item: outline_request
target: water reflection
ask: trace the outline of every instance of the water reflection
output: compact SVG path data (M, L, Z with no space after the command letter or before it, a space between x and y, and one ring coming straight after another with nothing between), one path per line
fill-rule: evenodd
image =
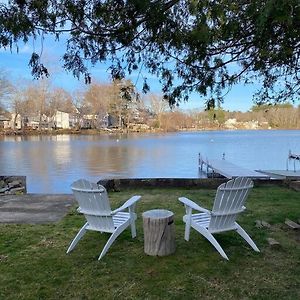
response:
M124 178L175 177L192 178L199 177L198 168L198 153L201 152L204 157L221 159L224 152L227 160L251 169L284 169L289 148L296 153L300 153L300 131L241 131L227 132L208 132L157 134L134 135L93 135L25 136L4 137L0 138L0 175L27 175L28 192L70 192L70 184L75 180L81 177L96 181L102 178Z

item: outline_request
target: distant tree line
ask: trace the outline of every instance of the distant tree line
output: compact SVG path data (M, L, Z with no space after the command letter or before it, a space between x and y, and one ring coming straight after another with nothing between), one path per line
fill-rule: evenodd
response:
M280 128L291 129L300 128L300 107L294 107L291 103L266 105L255 105L247 112L236 111L232 112L226 111L220 107L204 110L204 108L185 111L178 109L170 109L169 103L159 94L150 93L141 97L130 80L116 80L110 83L95 82L71 93L62 88L54 87L49 80L45 79L34 82L21 81L12 85L7 76L2 70L0 74L0 115L6 114L9 106L9 112L14 118L21 117L35 116L41 130L44 116L51 117L58 111L75 114L79 117L90 117L90 128L99 129L103 128L103 118L109 118L111 127L127 131L132 130L151 130L164 131L187 130L221 129L258 128L273 129ZM79 130L82 124L77 123Z

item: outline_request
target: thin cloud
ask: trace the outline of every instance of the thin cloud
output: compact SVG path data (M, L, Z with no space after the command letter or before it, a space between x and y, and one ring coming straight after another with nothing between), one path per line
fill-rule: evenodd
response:
M25 45L23 46L19 49L19 53L22 54L30 54L34 51L33 50L29 45Z

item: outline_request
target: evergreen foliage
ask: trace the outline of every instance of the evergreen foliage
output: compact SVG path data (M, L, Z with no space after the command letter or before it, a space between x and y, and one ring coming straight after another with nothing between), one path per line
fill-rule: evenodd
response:
M146 70L160 79L165 99L172 105L177 104L182 100L188 100L189 93L196 91L209 99L213 97L218 102L222 101L222 93L237 83L261 82L262 88L254 96L258 105L267 101L276 102L287 100L293 101L299 97L300 89L299 71L300 67L300 7L299 0L145 0L49 0L45 1L35 0L14 0L0 6L0 48L11 49L18 48L18 44L22 41L26 43L32 38L45 37L52 34L57 40L67 35L67 41L63 59L63 65L65 69L72 72L75 77L83 76L86 82L91 82L91 77L86 61L94 65L100 62L110 61L110 71L113 79L123 79L127 73ZM40 54L33 52L29 63L34 77L49 76L48 69L42 62ZM150 88L145 77L143 91L147 92Z

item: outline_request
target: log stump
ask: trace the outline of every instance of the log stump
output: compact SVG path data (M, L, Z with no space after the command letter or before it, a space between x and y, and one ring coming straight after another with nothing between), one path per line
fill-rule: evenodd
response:
M171 254L175 252L175 231L174 222L173 218L174 216L173 212L167 210L159 209L153 209L155 210L150 210L143 213L144 244L144 252L149 255L154 256L165 256Z

